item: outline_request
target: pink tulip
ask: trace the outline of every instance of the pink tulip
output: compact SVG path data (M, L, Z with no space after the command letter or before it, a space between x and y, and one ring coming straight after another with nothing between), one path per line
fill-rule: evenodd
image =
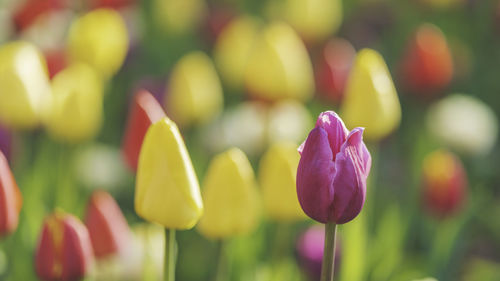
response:
M328 111L320 114L316 123L316 127L311 131L308 137L298 150L301 154L297 174L297 193L300 204L307 215L317 221L323 223L334 222L338 224L344 224L355 218L360 212L364 204L366 191L366 181L371 165L371 157L362 139L363 129L358 127L349 132L337 114L332 111Z

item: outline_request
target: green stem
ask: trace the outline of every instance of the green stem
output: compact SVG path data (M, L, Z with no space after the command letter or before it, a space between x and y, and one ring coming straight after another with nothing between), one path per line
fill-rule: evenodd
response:
M333 222L328 222L325 226L325 240L323 257L320 281L333 281L334 271L335 249L336 231L337 225Z
M175 267L176 263L175 252L175 230L173 229L165 229L165 245L164 268L164 281L175 281Z
M227 263L227 258L225 250L225 242L224 240L220 240L219 242L218 240L218 260L217 269L214 281L224 281L228 279L227 277L228 275L227 268L228 270Z

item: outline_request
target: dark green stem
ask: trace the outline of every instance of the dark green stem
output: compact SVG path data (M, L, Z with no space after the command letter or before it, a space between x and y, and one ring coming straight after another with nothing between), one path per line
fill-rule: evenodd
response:
M336 229L337 227L336 223L332 222L328 222L325 226L325 240L323 257L320 281L333 281L334 272L335 250Z
M165 229L165 245L164 268L164 276L163 280L166 281L175 281L175 267L176 263L175 246L176 241L175 238L175 230L173 229Z
M223 281L228 280L228 271L227 273L228 268L227 263L228 263L227 256L225 250L225 242L224 240L220 240L219 242L218 240L218 261L216 274L214 280L217 281Z

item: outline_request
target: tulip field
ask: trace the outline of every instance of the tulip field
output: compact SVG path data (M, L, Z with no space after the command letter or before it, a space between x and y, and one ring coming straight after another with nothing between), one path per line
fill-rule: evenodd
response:
M500 65L500 0L0 0L0 281L340 281L500 281Z

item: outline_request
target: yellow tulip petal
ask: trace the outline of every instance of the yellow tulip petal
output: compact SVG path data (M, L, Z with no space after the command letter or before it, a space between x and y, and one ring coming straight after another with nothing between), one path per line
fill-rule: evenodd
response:
M149 221L157 223L171 229L190 229L195 225L203 212L203 206L199 189L199 185L188 153L181 135L175 123L166 117L151 125L147 132L142 145L138 165L135 194L135 209L138 215Z
M245 234L251 231L256 227L258 220L259 201L255 181L253 170L245 154L240 149L232 148L218 155L211 161L207 174L203 183L203 199L205 206L205 212L200 221L197 229L204 235L211 238L223 238L241 234Z
M294 221L306 218L297 198L296 185L296 177L298 164L300 159L300 155L297 150L298 145L288 142L280 142L271 146L261 159L259 169L259 182L262 190L262 194L266 210L270 218L280 221Z
M5 124L9 126L23 129L33 128L39 123L42 111L44 110L46 98L50 95L50 88L47 71L46 64L42 55L36 47L30 43L22 41L16 41L0 46L0 120Z
M366 127L364 135L369 140L378 140L386 136L399 126L401 118L401 109L397 93L387 66L379 53L370 49L363 49L358 54L348 79L344 101L341 108L341 115L348 128L359 127Z
M223 98L222 87L214 66L210 58L202 52L192 52L181 59L175 66L169 82L165 104L167 112L177 124L182 127L194 124L206 123L211 120L221 111L223 104Z
M307 100L312 96L314 89L313 75L311 63L308 53L302 41L291 27L283 23L273 23L264 29L258 37L250 56L245 74L245 84L251 94L256 97L266 100L277 100L287 98L297 99L303 101Z
M115 10L102 8L92 11L75 20L72 24L69 31L67 46L67 50L70 61L81 61L87 63L99 71L105 79L109 78L119 70L123 63L128 49L129 40L125 22L119 13Z
M61 71L52 79L52 91L53 93L50 104L46 113L45 125L50 135L55 138L63 141L72 142L77 142L93 138L98 132L101 126L102 118L103 84L95 70L86 64L82 63L74 63Z

